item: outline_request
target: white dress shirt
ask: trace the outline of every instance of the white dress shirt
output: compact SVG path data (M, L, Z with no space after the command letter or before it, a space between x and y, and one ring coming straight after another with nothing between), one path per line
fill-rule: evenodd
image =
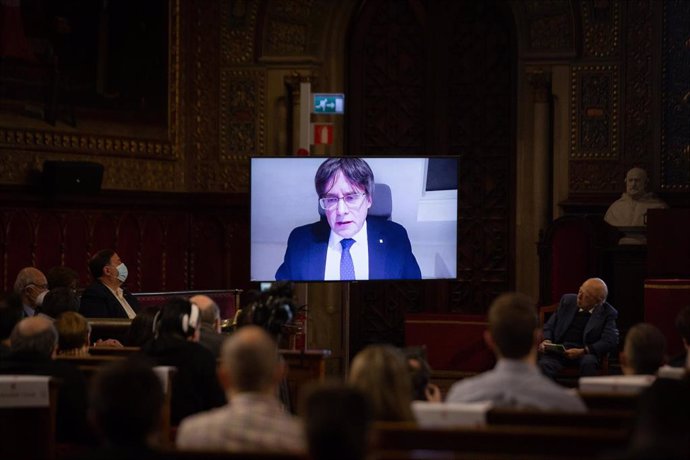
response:
M355 242L350 248L350 252L353 262L356 280L369 280L368 246L367 233L367 222L365 221L361 229L356 234L351 237ZM324 280L340 280L340 264L342 252L341 240L345 239L331 230L328 244L325 268Z
M123 290L119 287L115 290L112 289L104 283L103 283L113 294L122 306L129 319L133 319L137 315L128 303L123 294Z

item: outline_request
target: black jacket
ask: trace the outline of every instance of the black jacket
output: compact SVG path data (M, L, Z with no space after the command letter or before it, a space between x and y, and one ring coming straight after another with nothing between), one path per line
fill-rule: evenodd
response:
M97 318L127 318L127 314L119 301L106 285L100 281L96 281L85 289L81 297L80 308L79 313L86 317ZM123 296L136 313L139 308L139 304L137 300L133 295L123 288Z
M211 352L200 344L188 341L180 337L162 336L142 346L142 351L154 361L156 365L174 366L178 369L172 378L171 425L178 425L182 419L190 415L224 405L226 401L225 395L218 381L216 371L216 360Z

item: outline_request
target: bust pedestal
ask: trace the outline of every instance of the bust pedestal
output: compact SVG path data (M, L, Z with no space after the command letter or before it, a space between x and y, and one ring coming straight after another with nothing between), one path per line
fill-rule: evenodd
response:
M619 313L617 324L620 332L620 348L627 332L633 325L644 320L644 282L647 275L647 245L621 245L605 249L603 255L604 278L609 288L609 301Z

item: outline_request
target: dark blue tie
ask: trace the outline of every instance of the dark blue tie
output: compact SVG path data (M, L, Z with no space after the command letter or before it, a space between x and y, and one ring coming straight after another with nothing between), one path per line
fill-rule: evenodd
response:
M341 240L342 250L340 265L340 280L355 280L355 274L353 261L350 252L350 247L355 243L355 239L348 238Z

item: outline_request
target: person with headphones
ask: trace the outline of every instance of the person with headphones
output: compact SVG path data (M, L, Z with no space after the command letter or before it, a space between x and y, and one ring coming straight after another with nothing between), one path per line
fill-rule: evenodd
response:
M178 368L172 379L173 389L171 404L171 424L178 425L182 419L190 415L224 405L226 401L225 395L217 380L216 369L216 360L210 351L198 343L200 332L200 314L198 306L183 298L173 298L166 301L154 319L153 326L154 338L142 347L142 351L146 354L158 365L173 366Z

